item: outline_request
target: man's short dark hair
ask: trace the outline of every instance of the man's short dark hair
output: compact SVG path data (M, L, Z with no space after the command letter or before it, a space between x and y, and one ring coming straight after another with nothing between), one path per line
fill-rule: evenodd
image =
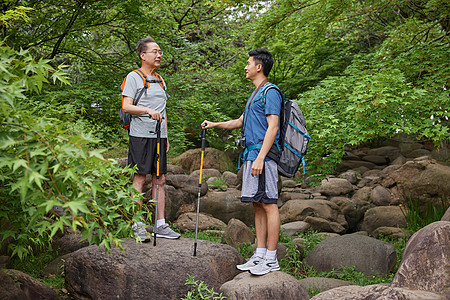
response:
M136 48L139 59L141 59L141 53L146 51L147 49L147 43L156 43L156 42L152 37L148 36L146 37L141 39L138 43Z
M267 77L269 74L272 68L274 62L272 56L272 55L267 49L261 48L257 48L259 49L251 50L248 54L249 56L253 58L256 64L261 64L263 68L263 74Z

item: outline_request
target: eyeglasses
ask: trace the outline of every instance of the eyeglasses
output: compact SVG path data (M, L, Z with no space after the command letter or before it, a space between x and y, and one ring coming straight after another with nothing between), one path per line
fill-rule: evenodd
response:
M145 52L141 52L143 53L147 53L156 54L154 55L159 54L162 56L163 55L163 51L159 50L151 50L153 51Z

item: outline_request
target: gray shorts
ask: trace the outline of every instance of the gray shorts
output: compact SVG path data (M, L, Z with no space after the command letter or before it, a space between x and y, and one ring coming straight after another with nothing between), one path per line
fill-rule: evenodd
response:
M264 167L261 175L255 176L251 176L251 168L253 161L245 161L243 168L243 180L241 198L241 202L249 202L256 203L261 202L268 204L277 203L278 197L278 187L277 189L278 173L277 164L274 160L264 161Z

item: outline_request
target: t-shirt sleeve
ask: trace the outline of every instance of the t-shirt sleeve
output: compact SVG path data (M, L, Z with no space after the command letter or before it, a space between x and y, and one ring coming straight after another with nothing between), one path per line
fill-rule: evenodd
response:
M281 103L282 99L280 93L274 88L272 88L267 91L266 100L265 110L265 114L268 115L272 114L280 116L281 108Z
M136 77L131 74L133 73L129 73L126 78L125 81L125 83L122 94L124 96L130 97L134 99L136 95L138 87L137 85L136 78Z

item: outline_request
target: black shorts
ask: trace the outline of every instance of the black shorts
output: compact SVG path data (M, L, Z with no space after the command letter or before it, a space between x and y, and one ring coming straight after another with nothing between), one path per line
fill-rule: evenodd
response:
M129 136L128 164L133 168L136 164L138 169L137 174L156 174L157 166L157 138L146 138ZM167 174L167 161L166 156L167 142L167 138L161 138L160 149L159 174Z

